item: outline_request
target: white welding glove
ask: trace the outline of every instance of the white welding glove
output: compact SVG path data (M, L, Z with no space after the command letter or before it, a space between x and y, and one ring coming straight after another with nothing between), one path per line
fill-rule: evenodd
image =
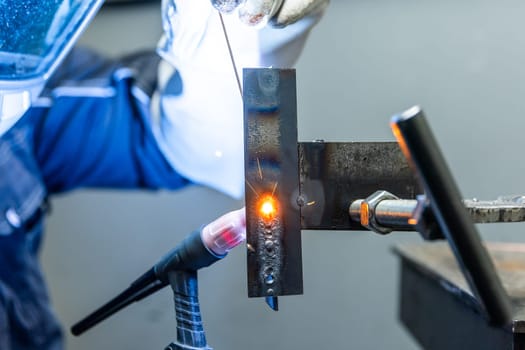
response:
M169 163L182 175L194 182L211 187L239 199L244 193L243 105L222 28L218 11L210 5L210 0L162 0L164 35L159 42L158 51L163 59L159 68L159 87L151 102L153 121L152 128L161 149ZM279 30L268 25L261 29L247 26L239 20L237 15L223 15L241 81L243 67L292 67L300 53L309 31L321 16L320 12Z
M271 17L271 24L277 27L283 27L294 23L306 17L318 14L323 11L329 5L329 0L284 0L280 8L276 14Z
M223 13L228 13L237 10L240 20L249 25L264 26L268 22L275 27L284 27L294 23L306 17L311 16L323 11L329 3L329 0L210 0L213 6Z

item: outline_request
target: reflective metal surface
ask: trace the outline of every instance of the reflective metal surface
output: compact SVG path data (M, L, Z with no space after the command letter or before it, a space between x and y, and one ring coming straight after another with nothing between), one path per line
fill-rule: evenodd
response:
M525 221L525 205L523 196L504 196L493 200L464 199L463 203L474 223L501 223L520 222ZM395 199L387 199L379 201L375 208L375 219L379 224L390 228L394 230L406 230L415 229L414 212L418 203L417 200ZM361 206L364 199L360 199L352 202L349 211L350 216L355 222L360 222L361 218Z
M299 185L298 170L296 96L295 71L290 69L244 69L244 78L245 160L248 279L248 296L253 297L274 297L280 295L301 294L303 289L302 282L301 236L300 213L296 202Z
M354 230L365 230L358 222L352 221L348 212L351 203L358 199L366 198L372 193L379 189L390 192L400 198L413 199L416 195L421 193L419 186L402 153L397 143L393 142L356 142L340 143L311 142L299 144L300 197L297 204L301 206L301 228L306 229Z

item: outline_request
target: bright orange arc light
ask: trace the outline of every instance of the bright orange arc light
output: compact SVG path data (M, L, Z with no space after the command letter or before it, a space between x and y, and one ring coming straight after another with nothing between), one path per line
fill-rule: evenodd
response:
M262 205L261 209L261 213L266 216L268 216L274 213L275 209L272 202L270 201L265 201Z
M271 219L275 215L277 210L276 203L275 199L271 196L267 196L263 198L262 199L260 203L259 210L259 211L262 216L267 219Z

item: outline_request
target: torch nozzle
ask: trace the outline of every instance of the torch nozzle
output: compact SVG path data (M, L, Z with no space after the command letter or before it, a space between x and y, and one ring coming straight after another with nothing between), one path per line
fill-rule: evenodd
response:
M223 256L236 246L245 241L246 237L246 226L245 209L244 208L227 213L204 227L201 232L201 238L205 246L213 253L219 256Z

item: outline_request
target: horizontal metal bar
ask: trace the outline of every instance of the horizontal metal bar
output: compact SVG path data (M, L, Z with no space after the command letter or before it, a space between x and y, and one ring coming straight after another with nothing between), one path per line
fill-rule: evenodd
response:
M331 143L320 141L316 142L299 142L299 157L300 191L297 201L301 211L301 229L353 230L365 230L360 224L351 220L348 211L351 203L357 199L364 198L379 189L385 190L392 193L401 198L414 199L416 195L421 193L420 187L408 165L406 160L396 142L363 142Z

